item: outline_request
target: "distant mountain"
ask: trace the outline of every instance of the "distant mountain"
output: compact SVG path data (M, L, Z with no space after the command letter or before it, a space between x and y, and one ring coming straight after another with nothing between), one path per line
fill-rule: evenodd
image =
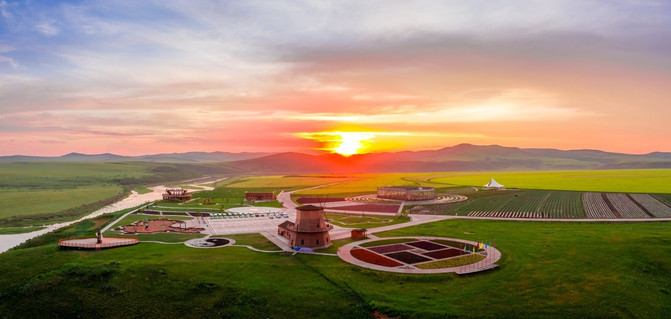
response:
M485 146L466 144L460 144L455 146L429 151L361 154L348 157L333 154L321 155L311 155L296 153L283 153L246 160L227 162L228 166L249 173L344 173L461 171L533 170L558 170L652 168L671 168L671 157L667 158L659 154L671 154L669 153L655 153L640 155L612 153L595 150L577 150L565 151L553 149L525 149L493 145Z
M272 174L277 173L356 173L401 172L466 171L530 170L630 169L635 168L671 168L671 153L657 152L642 155L615 153L593 150L571 150L567 151L552 149L505 147L497 145L482 145L461 144L436 150L414 152L410 151L364 154L345 157L336 154L312 155L291 152L274 154L262 153L195 152L134 156L123 156L112 154L89 155L73 153L58 157L44 157L14 156L0 157L0 162L54 161L65 162L104 162L137 161L177 163L186 163L198 165L199 170L232 173Z
M112 154L108 153L91 155L76 153L71 153L58 157L50 157L28 156L19 155L0 157L0 162L109 162L132 161L175 163L203 163L224 162L249 159L268 155L271 153L253 153L245 152L241 153L219 152L189 152L185 153L180 153L160 154L137 156L125 156Z

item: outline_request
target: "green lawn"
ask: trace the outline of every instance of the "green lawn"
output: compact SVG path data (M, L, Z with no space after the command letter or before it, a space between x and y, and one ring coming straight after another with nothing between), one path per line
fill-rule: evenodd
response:
M452 274L428 275L403 275L363 269L329 256L256 253L240 246L215 249L195 249L184 246L143 243L134 246L98 251L62 251L56 248L55 239L37 246L28 244L0 256L0 313L16 317L38 317L45 313L63 317L75 317L83 312L89 316L116 317L121 309L136 316L165 317L209 317L214 316L292 318L371 318L374 310L393 316L410 317L636 317L640 318L665 317L671 310L671 252L670 223L615 224L510 222L473 220L447 220L386 232L378 236L436 236L478 240L495 240L496 246L503 254L499 269L485 273L461 277ZM251 243L260 240L259 235L242 237L235 235L239 243ZM96 223L91 223L71 229L91 229Z
M12 234L27 233L40 230L46 228L44 227L39 226L35 226L33 227L16 227L0 228L0 235L5 234Z
M240 234L217 236L219 237L223 237L236 240L236 245L246 245L251 246L258 249L265 250L274 251L278 251L281 249L262 235L258 233L251 234Z
M324 215L329 219L329 223L343 227L354 228L371 228L384 226L402 223L410 221L410 218L406 216L392 216L370 215L336 213L327 213Z

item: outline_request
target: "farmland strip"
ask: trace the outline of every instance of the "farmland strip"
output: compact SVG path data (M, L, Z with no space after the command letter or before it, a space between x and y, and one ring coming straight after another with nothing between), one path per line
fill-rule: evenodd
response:
M631 194L626 194L627 197L635 204L645 213L651 217L655 217L653 214L652 215L648 209L647 209L641 204L632 197Z
M606 193L602 193L601 195L603 200L612 212L617 218L622 218L621 214L620 214L614 206L607 197Z

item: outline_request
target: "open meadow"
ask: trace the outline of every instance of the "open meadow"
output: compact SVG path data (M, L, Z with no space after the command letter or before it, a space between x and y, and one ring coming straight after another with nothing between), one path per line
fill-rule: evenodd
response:
M102 222L110 222L112 218L105 216L93 221L86 221L3 254L0 260L0 313L20 317L35 317L46 312L72 318L85 312L87 316L116 317L120 312L152 317L196 316L299 318L367 318L377 311L391 316L422 317L456 316L461 317L490 317L502 314L513 317L662 317L671 310L671 259L671 242L667 235L671 228L670 223L622 224L579 224L454 220L431 223L378 234L382 236L437 236L477 240L493 240L503 255L497 270L463 277L452 275L404 275L367 270L344 262L334 256L292 255L254 252L243 247L229 247L214 249L198 249L185 246L147 243L100 251L62 251L56 245L58 236L90 234ZM258 235L236 235L240 243L268 249L273 245Z
M180 165L131 162L133 163L0 163L0 228L37 225L70 220L94 211L99 208L117 201L126 196L133 188L143 192L147 191L145 185L172 181L200 176L200 174Z
M170 234L141 234L140 241L160 241L174 244L141 243L137 245L100 251L62 251L57 246L58 239L71 236L93 235L96 228L112 222L122 215L123 211L79 223L34 239L0 256L0 295L0 314L11 313L18 317L34 317L46 311L64 316L76 316L81 313L104 317L116 317L122 309L137 316L172 317L209 316L295 318L371 318L375 312L402 317L491 317L504 313L513 317L662 317L671 310L671 242L668 237L671 223L567 223L476 220L446 220L375 234L380 237L405 236L434 236L493 242L503 255L497 270L461 277L453 274L433 275L401 275L365 269L346 263L335 256L299 255L256 252L243 247L208 249L191 248L179 243L202 235ZM371 194L378 185L418 185L437 187L439 191L465 194L470 199L460 203L441 205L444 214L467 214L475 209L506 210L561 209L570 218L584 217L583 194L600 194L572 191L515 189L503 191L477 191L470 187L434 182L452 173L428 174L369 174L346 177L300 176L237 177L218 182L214 190L195 193L196 201L183 205L164 203L177 209L196 209L205 197L227 202L233 206L239 205L245 191L295 189L331 184L334 179L345 182L305 191L310 194ZM390 223L385 217L327 214L343 226L369 227L406 221L394 217ZM274 251L280 250L259 234L231 235L239 244ZM336 253L337 248L353 240L339 240L323 252ZM651 173L644 171L628 171L623 174L643 179ZM642 203L650 204L648 196L632 193ZM145 218L139 215L126 218L122 224ZM595 198L627 199L605 193ZM656 194L655 200L667 200L668 194ZM618 183L613 174L604 184ZM294 178L301 187L291 187Z

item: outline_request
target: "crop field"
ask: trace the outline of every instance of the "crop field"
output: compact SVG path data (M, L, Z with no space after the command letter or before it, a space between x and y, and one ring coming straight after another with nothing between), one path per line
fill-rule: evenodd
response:
M487 183L491 177L508 188L587 191L608 192L653 193L671 193L671 169L659 169L645 170L596 170L574 171L555 171L533 172L526 171L516 172L470 172L436 173L432 175L422 175L423 179L428 182L456 185L466 185L479 187Z
M234 182L225 184L228 188L251 189L273 189L277 191L286 190L286 191L305 188L334 183L339 183L353 180L352 177L337 175L278 175L274 176L266 176L241 178Z
M350 175L353 179L345 183L323 187L315 189L298 192L296 194L308 197L313 196L346 197L356 195L375 193L378 186L400 185L405 186L423 186L440 188L453 187L453 185L449 185L424 181L415 180L420 176L427 175L422 173L389 173L387 174L354 174Z
M529 190L531 191L511 191L503 195L489 196L475 199L467 202L455 210L453 214L460 215L466 215L484 217L523 217L546 218L585 218L581 207L580 192Z
M620 224L587 224L541 223L471 220L447 220L382 233L378 236L430 236L460 238L468 240L494 239L503 256L496 270L476 275L460 277L452 274L420 275L395 274L363 269L330 256L258 253L239 246L214 249L197 249L179 245L143 243L134 246L100 251L62 251L57 248L57 238L91 233L99 223L86 221L48 237L3 254L0 260L0 313L13 317L38 317L46 312L58 317L74 317L83 313L104 317L116 317L121 309L136 316L159 317L206 317L216 314L238 317L303 318L372 318L375 311L394 317L428 318L445 316L464 317L495 317L504 314L511 317L625 317L654 318L665 317L671 310L671 259L670 223ZM269 244L259 236L238 238L242 245L258 241ZM452 266L426 264L427 268ZM389 260L374 260L383 264Z
M658 195L634 193L609 193L562 191L528 190L507 190L503 191L481 191L480 196L475 196L462 203L443 205L426 205L421 208L426 212L416 208L409 208L405 211L412 213L420 213L464 215L479 217L516 218L552 218L575 219L586 218L597 219L634 218L648 218L671 217L671 205Z

